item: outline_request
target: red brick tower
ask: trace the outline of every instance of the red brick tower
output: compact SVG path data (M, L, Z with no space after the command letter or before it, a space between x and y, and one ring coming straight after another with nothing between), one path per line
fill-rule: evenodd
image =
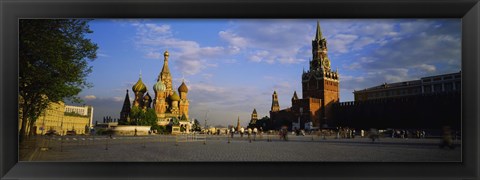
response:
M302 87L303 99L312 98L321 99L322 105L321 110L320 123L313 126L322 125L328 121L332 117L331 108L333 103L339 102L339 76L337 71L333 71L330 66L330 61L327 54L327 41L322 35L319 22L317 20L317 26L315 38L312 42L312 59L310 62L310 67L307 72L303 72L302 77Z

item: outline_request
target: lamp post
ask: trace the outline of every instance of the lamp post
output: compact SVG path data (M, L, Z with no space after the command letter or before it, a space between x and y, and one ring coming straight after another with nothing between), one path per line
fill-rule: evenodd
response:
M204 143L203 142L204 146L206 144L207 132L208 132L207 129L207 119L205 119L205 132L206 130L205 134Z

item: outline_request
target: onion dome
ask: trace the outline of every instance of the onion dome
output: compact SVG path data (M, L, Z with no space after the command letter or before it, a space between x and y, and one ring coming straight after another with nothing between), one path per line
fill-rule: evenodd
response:
M152 99L148 92L147 92L145 96L142 98L146 100L151 100Z
M188 89L185 83L184 84L184 80L180 86L179 85L178 92L183 92L188 93Z
M136 84L134 86L133 84L132 90L135 92L139 92L144 93L148 90L147 89L144 83L142 82L141 77L140 75L140 77Z
M170 96L170 100L175 101L179 101L180 99L179 95L175 92L174 91L173 95Z
M154 84L153 88L155 92L164 92L166 89L165 83L164 85L160 79L159 81L156 81L158 82Z
M168 51L165 51L164 54L165 57L168 57L169 55Z

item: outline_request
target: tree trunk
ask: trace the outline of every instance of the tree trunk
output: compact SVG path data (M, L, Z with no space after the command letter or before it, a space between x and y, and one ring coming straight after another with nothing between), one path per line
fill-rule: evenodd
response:
M25 102L27 101L23 101L23 103L21 107L22 109L22 124L20 130L19 134L18 132L19 137L19 141L22 143L26 135L27 124L28 122L28 117L26 112L29 111L28 105Z

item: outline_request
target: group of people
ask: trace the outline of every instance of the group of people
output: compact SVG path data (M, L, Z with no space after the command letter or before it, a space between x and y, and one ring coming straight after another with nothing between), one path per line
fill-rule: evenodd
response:
M339 138L355 138L356 132L356 130L352 128L346 127L339 127L336 135L337 140ZM365 136L364 135L364 131L362 129L361 131L361 137Z
M248 127L246 131L242 126L237 132L233 126L231 129L228 129L226 130L226 134L230 134L231 138L234 138L234 134L240 134L240 136L242 139L245 133L247 135L249 139L250 139L252 135L254 140L255 140L257 135L262 133L262 127L259 128L259 129L255 127L253 129Z
M423 130L414 130L412 134L409 130L394 130L396 129L392 130L392 134L391 137L394 138L407 138L411 137L420 138L425 138L426 132Z

